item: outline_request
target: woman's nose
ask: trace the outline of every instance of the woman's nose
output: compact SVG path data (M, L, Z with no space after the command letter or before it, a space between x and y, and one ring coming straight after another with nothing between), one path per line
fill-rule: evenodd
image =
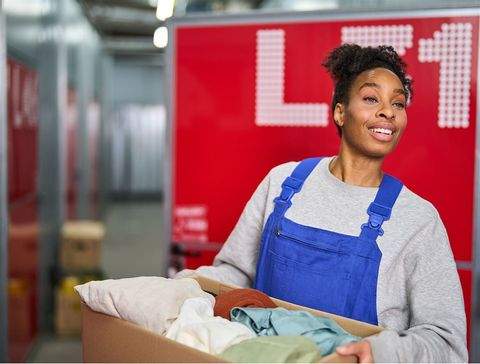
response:
M381 108L378 110L377 115L378 118L393 119L395 116L394 111L391 105L389 104L383 104Z

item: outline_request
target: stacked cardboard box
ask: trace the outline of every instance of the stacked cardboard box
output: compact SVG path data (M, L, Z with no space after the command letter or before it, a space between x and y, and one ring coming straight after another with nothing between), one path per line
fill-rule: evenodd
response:
M101 269L101 251L102 243L105 233L105 229L101 223L92 221L70 221L64 224L61 234L61 241L59 249L59 264L58 279L55 295L56 308L55 317L55 327L58 335L79 335L81 328L81 316L80 301L73 288L75 285L80 284L97 279L102 279L103 275Z
M31 314L31 307L30 303L32 298L32 291L27 280L19 278L10 278L8 281L8 304L9 316L8 325L9 339L15 342L24 342L29 340L33 332L33 324Z
M101 247L105 232L103 224L92 221L71 221L64 224L61 235L60 258L60 263L63 270L71 272L80 272L96 270L100 269L101 257Z
M81 327L81 314L80 301L73 288L76 285L81 283L78 278L74 276L70 276L62 279L56 290L56 295L55 299L56 307L55 325L57 334L62 335L76 335L80 333Z

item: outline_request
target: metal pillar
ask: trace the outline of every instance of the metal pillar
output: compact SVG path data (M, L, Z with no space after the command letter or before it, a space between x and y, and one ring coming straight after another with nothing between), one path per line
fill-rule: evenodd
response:
M7 289L8 271L8 194L7 184L8 182L7 149L7 122L6 67L6 50L5 17L2 10L0 13L0 362L8 362L8 293Z
M164 213L163 238L164 260L163 265L165 276L168 276L168 270L171 262L172 230L173 198L175 194L173 179L173 171L175 167L173 164L173 153L175 145L174 132L174 121L176 117L175 112L175 81L174 76L175 68L174 64L176 51L175 46L176 42L175 35L175 24L171 21L167 22L168 30L168 46L166 50L165 85L166 92L165 97L165 102L167 114L165 133L165 143L163 172Z
M112 56L104 52L101 56L101 64L100 66L102 78L101 90L100 95L101 113L99 143L99 159L100 164L99 173L100 215L102 219L105 218L106 206L108 202L108 198L111 188L110 140L111 130L111 112L113 108L112 104L113 80L113 70L114 64Z
M50 274L55 266L59 239L59 232L65 216L66 180L65 174L66 164L66 132L67 88L67 49L64 39L64 2L59 0L56 4L56 12L45 18L43 23L45 35L39 45L39 120L39 188L41 236L39 274L40 297L39 302L39 323L41 329L46 330L51 328L51 314L53 310L53 288Z

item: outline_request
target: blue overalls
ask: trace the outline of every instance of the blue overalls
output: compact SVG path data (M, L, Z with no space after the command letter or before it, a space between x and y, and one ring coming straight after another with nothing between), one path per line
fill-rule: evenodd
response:
M285 213L292 204L290 199L301 190L303 183L322 158L310 158L299 163L292 173L283 183L280 195L274 199L274 209L268 219L263 231L254 287L269 295L283 300L373 324L378 324L376 305L377 279L382 254L377 245L376 240L379 235L383 235L382 223L390 218L392 208L403 186L399 180L385 174L375 198L367 210L369 217L368 222L362 225L360 236L352 236L299 224L285 217Z

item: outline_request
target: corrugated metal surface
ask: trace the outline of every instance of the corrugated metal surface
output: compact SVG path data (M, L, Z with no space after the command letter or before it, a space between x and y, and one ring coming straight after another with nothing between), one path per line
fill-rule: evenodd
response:
M126 105L113 114L112 125L111 153L112 169L112 192L122 194L154 194L162 192L162 180L163 152L165 133L165 106Z

